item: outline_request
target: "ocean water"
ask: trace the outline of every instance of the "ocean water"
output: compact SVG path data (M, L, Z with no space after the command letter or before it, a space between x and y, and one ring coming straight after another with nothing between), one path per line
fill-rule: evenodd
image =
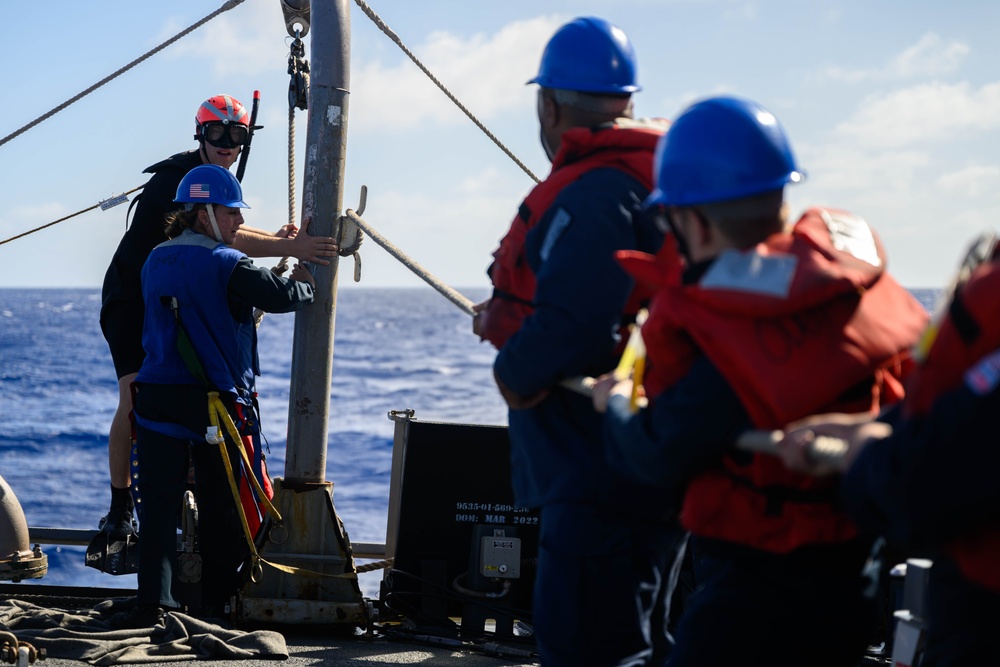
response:
M471 334L471 318L430 288L384 289L340 289L337 312L326 478L334 483L334 504L353 542L385 542L393 424L387 417L389 410L414 409L418 419L484 424L506 424L506 407L493 385L491 370L494 349ZM92 289L0 289L0 473L18 497L30 526L95 529L110 500L106 435L117 403L117 380L99 324L100 291ZM264 435L269 443L268 464L271 475L283 477L294 315L266 315L258 332L262 374L258 381ZM135 575L109 576L83 565L84 547L42 545L50 563L46 577L23 585L56 584L135 588ZM378 572L361 576L362 587L368 595L378 590ZM477 301L487 296L486 290L467 290L464 296Z
M503 425L507 411L493 384L491 370L495 351L472 335L469 317L430 288L384 289L342 289L338 297L326 478L334 483L334 503L353 542L385 542L393 425L387 418L388 410L413 409L421 420ZM96 528L109 503L107 432L117 403L117 384L108 350L99 327L100 292L93 289L0 289L0 472L19 499L31 527ZM258 379L264 435L269 443L268 464L272 476L283 476L294 315L267 315L259 330L262 376ZM50 569L44 579L22 585L55 584L135 588L135 575L114 577L83 566L83 547L44 546ZM362 589L372 597L378 589L379 573L362 575ZM936 290L912 290L928 310L936 297ZM467 290L464 295L476 302L486 297L486 290Z

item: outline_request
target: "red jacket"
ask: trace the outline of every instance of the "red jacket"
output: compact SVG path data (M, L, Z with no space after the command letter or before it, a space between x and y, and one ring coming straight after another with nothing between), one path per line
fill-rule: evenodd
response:
M885 271L885 257L880 242L863 220L841 210L811 209L800 219L790 234L777 234L746 252L729 251L720 255L696 284L668 286L655 296L643 331L650 364L646 393L652 397L684 376L696 355L705 354L734 390L756 428L773 429L812 414L830 411L877 412L880 406L902 398L902 378L910 367L909 348L916 342L928 319L922 306ZM835 505L836 481L789 472L777 457L755 454L748 459L730 456L690 481L682 510L682 523L695 534L739 543L774 553L785 553L805 544L845 542L856 535L855 525Z
M523 202L509 230L494 253L494 261L489 271L494 290L488 306L481 316L480 337L489 341L499 350L519 328L524 319L532 312L536 283L535 276L525 257L525 239L529 231L538 223L564 188L584 174L595 169L610 167L624 171L638 180L648 189L652 188L653 153L666 125L620 121L615 124L593 128L573 128L564 133L549 176L532 190ZM650 294L633 294L629 302L630 313L634 315L643 299Z

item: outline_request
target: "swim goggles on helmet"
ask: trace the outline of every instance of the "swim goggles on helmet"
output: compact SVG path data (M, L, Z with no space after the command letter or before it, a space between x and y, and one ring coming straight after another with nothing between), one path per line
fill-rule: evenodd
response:
M234 148L245 145L248 135L248 127L239 123L211 122L202 125L202 136L206 142L215 147L222 148Z

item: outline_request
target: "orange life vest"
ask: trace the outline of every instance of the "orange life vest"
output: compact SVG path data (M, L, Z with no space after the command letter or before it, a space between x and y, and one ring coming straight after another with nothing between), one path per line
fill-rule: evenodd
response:
M908 352L926 325L927 315L922 306L885 271L884 249L865 221L846 212L812 208L796 224L790 234L776 234L749 251L722 253L696 284L667 286L655 295L643 333L651 366L647 391L652 397L684 376L699 353L707 356L736 393L755 427L770 430L811 414L830 411L877 412L879 406L902 398L902 380L912 366ZM730 541L775 553L786 553L802 545L843 542L857 535L853 522L835 506L836 481L790 472L777 457L755 454L748 458L730 456L689 482L682 511L682 522L693 534Z
M936 337L926 359L919 366L908 389L904 407L904 416L918 415L928 411L937 397L960 386L964 373L1000 347L1000 258L995 257L992 261L982 265L972 273L967 283L956 291L947 315L940 324ZM972 535L957 540L946 547L946 552L954 559L962 574L972 581L1000 593L1000 526L992 525Z
M489 270L494 290L482 320L481 337L500 349L521 326L524 319L533 312L536 278L525 257L525 242L527 234L539 221L562 190L588 172L599 168L612 167L631 175L648 189L652 188L653 153L666 128L665 122L620 121L595 128L572 128L564 133L549 176L532 190L519 207L518 213L494 254L494 261ZM637 294L633 291L626 312L634 315L650 293Z

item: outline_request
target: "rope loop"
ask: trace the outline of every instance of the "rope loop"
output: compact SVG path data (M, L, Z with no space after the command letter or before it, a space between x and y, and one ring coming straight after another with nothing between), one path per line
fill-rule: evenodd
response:
M391 568L394 562L394 558L390 558L378 561L355 567L357 573L361 573Z

